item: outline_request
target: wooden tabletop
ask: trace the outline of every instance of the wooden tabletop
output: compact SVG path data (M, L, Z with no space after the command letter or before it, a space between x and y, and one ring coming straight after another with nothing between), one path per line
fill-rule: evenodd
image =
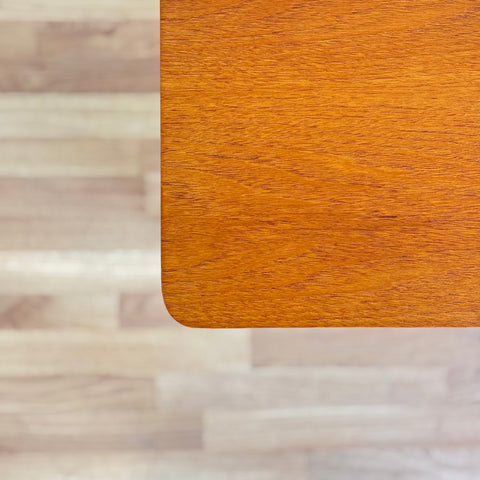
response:
M184 325L204 327L319 326L480 326L480 11L476 0L410 2L406 0L304 1L215 0L210 2L188 0L163 2L161 15L162 111L162 251L164 299L172 316Z

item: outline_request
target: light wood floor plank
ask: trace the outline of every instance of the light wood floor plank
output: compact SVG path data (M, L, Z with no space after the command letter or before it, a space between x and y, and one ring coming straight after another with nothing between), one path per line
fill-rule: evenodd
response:
M107 332L66 332L32 331L28 332L2 331L0 337L0 377L24 377L54 375L118 375L134 377L156 376L163 371L174 370L225 370L230 371L247 370L249 366L249 338L248 331L214 331L183 329L168 329Z
M92 295L39 296L0 296L0 329L11 329L26 330L49 329L68 330L72 329L101 330L112 330L118 327L118 298L116 294Z
M159 42L158 21L133 21L131 22L84 22L80 23L62 22L0 22L0 59L2 66L0 73L0 92L158 92L159 80Z
M176 451L153 454L144 454L133 452L112 453L56 454L40 454L0 455L0 474L4 478L11 478L17 480L64 480L68 479L99 480L113 479L120 480L266 480L306 480L306 464L305 455L292 454L260 455L243 454L239 455L214 455L191 451L181 452Z
M25 377L11 378L0 377L0 415L22 415L51 414L55 412L66 413L97 410L102 411L119 410L124 411L138 409L153 409L156 405L154 384L151 378L130 378L118 376L68 376Z
M0 415L0 425L1 429L0 440L4 450L43 452L53 451L60 452L137 450L199 449L201 445L201 424L199 418L185 415L175 417L170 413L161 416L157 409L135 408L129 410L115 409L104 411L97 409L62 412L52 410L50 414Z
M260 329L254 331L252 348L254 364L260 366L323 366L328 365L361 366L379 365L388 366L414 365L419 366L465 366L478 365L480 361L480 350L478 346L480 335L480 329L376 329L372 328L358 329L341 328L335 329L323 329Z
M9 77L3 70L3 68L9 68L6 66L10 64L21 65L27 67L34 57L38 52L38 32L39 28L37 23L14 22L2 22L0 25L0 62L2 62L2 71L0 74L0 89L2 91Z
M99 250L81 251L69 250L59 251L38 250L34 251L22 250L13 251L0 251L0 294L7 295L50 295L116 292L120 291L131 292L139 292L150 291L159 287L161 282L160 261L160 252L156 250L113 250L103 251Z
M179 415L162 410L155 405L152 380L102 376L80 377L62 377L18 378L10 379L0 378L0 443L3 449L18 451L64 451L136 449L195 448L200 446L200 417L186 414Z
M144 214L144 191L142 182L136 179L124 178L41 178L16 178L0 177L0 214L4 217L8 214L23 220L33 218L41 220L46 220L54 218L75 220L96 215L106 217L111 216L125 219L128 216Z
M356 449L328 450L312 454L309 480L350 480L354 478L358 480L473 480L480 477L480 448L476 447L459 448L449 447L445 448L420 448L374 449L362 448Z
M3 0L0 7L0 20L29 21L45 20L50 21L63 21L68 20L81 22L89 20L132 20L141 19L154 20L159 18L159 4L150 0L137 0L133 2L129 0L87 0L75 5L58 0L43 0L39 2L32 0Z
M82 140L68 139L28 140L1 140L0 145L0 176L7 177L39 178L76 177L140 177L146 168L154 169L159 167L160 142L156 140Z
M144 176L145 200L145 209L148 214L154 218L160 219L161 205L161 193L160 170L154 171L146 172Z
M302 408L323 405L327 406L336 405L429 404L433 402L446 402L450 395L447 369L422 368L418 369L377 367L371 368L339 367L311 368L284 368L254 369L250 372L193 373L179 372L166 372L157 378L158 401L161 405L186 411L221 410Z
M221 452L294 450L364 446L374 447L405 446L461 445L466 446L480 442L480 407L476 405L465 406L455 409L450 406L372 405L364 406L336 406L309 408L271 409L244 411L212 410L205 415L204 432L205 449L212 451Z
M0 94L0 139L50 139L54 138L121 139L158 139L160 135L159 94L51 94Z
M133 178L20 178L0 177L0 214L4 219L2 223L3 235L0 239L0 249L26 249L30 250L43 249L108 249L131 248L158 249L160 242L160 223L159 219L145 211L145 189L141 180Z
M60 250L64 253L73 249L80 251L91 250L95 251L132 250L140 250L148 254L148 250L159 248L160 225L156 219L143 215L131 214L129 218L126 210L121 217L102 215L100 208L99 211L90 210L91 219L84 215L76 221L72 218L58 218L7 219L2 222L4 236L0 238L0 250L31 251ZM150 288L156 288L160 285L156 283Z
M293 453L273 454L246 454L234 455L222 454L218 455L201 452L167 452L158 457L155 473L160 478L170 480L251 480L307 480L307 468L306 455Z

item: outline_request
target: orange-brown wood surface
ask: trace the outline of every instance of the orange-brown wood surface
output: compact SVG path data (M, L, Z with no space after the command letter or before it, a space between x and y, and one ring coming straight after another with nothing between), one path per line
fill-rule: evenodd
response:
M164 0L161 5L162 121L162 249L164 299L171 314L183 324L204 327L291 326L480 326L480 8L477 0L350 0L281 0Z

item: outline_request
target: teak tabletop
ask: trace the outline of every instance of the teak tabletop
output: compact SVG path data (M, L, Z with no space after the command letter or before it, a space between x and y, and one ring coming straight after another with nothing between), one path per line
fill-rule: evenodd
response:
M163 289L165 302L173 317L185 325L203 327L394 326L480 326L480 6L478 0L319 0L163 0L161 5L162 185L162 237Z

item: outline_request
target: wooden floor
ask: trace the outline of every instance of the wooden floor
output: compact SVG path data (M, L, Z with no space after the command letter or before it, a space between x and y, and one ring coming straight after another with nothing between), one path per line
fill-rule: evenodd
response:
M157 3L149 0L90 0L68 5L54 0L4 0L0 6L0 479L11 480L468 480L480 478L480 329L395 330L375 329L194 331L176 324L165 311L159 289L159 44Z

